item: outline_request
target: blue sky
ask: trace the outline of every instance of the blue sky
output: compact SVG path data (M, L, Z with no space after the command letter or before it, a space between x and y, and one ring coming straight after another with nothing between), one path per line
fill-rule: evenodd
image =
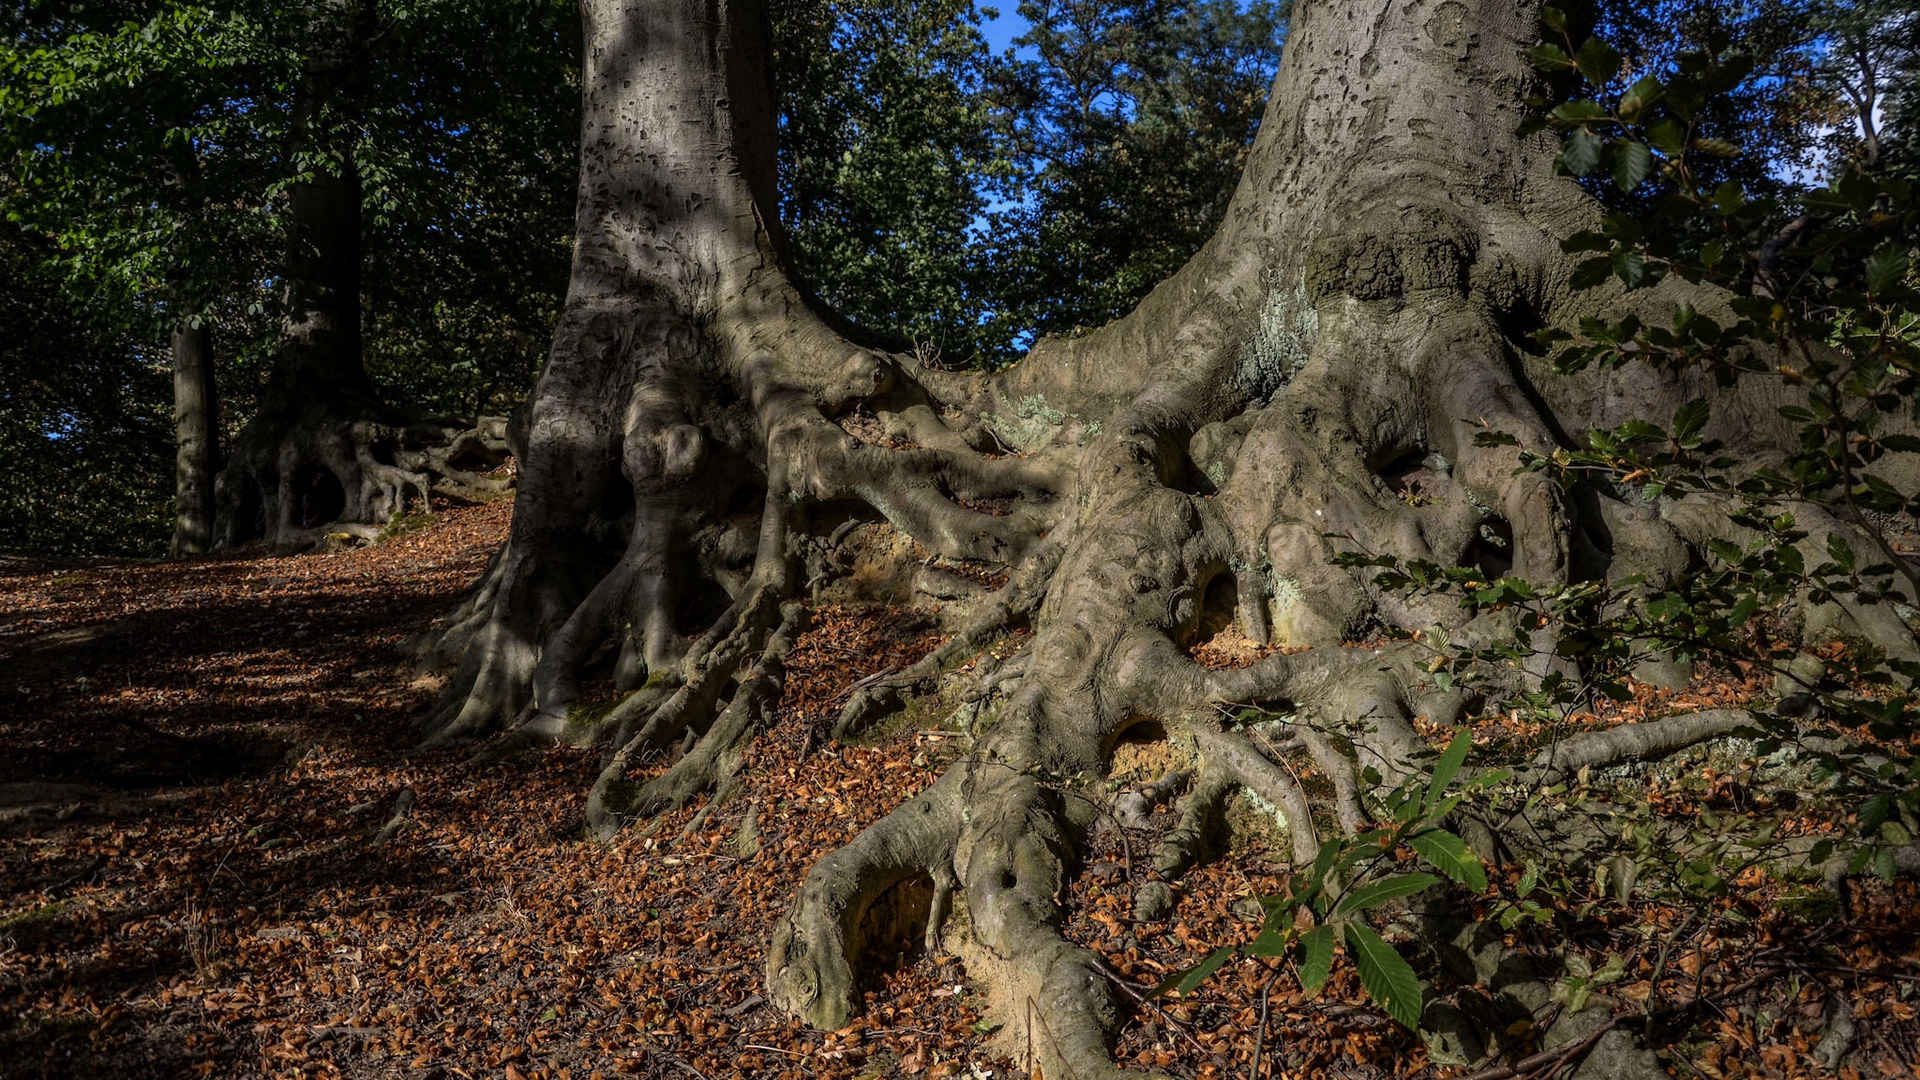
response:
M993 53L997 55L1010 47L1013 39L1023 33L1029 24L1015 12L1020 0L1004 0L996 4L981 4L982 8L993 7L999 12L994 20L982 20L982 31Z

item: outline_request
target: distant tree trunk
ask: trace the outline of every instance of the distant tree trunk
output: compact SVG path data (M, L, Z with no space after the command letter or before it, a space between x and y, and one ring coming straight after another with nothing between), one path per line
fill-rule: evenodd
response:
M362 333L362 189L355 153L378 19L370 0L330 0L317 9L310 27L308 53L293 104L289 158L304 173L290 188L280 347L258 410L240 434L221 482L219 541L228 545L258 539L284 549L339 535L374 540L388 520L410 508L426 510L433 495L471 502L502 494L508 481L483 474L504 460L508 451L504 419L495 417L467 423L425 418L381 398L365 367Z
M955 950L986 986L1008 1050L1053 1080L1115 1073L1105 1046L1123 1012L1100 960L1062 935L1063 899L1081 847L1112 799L1102 780L1123 734L1156 726L1197 777L1177 817L1204 824L1237 786L1284 810L1295 859L1312 860L1322 830L1358 835L1387 791L1424 768L1428 748L1412 721L1453 724L1469 698L1433 681L1424 647L1342 648L1374 627L1443 628L1456 642L1488 644L1532 632L1504 611L1469 621L1458 605L1386 594L1332 556L1367 549L1555 582L1631 574L1671 580L1721 522L1712 499L1661 512L1603 491L1562 491L1539 472L1516 472L1521 451L1553 452L1575 431L1671 411L1712 386L1633 370L1542 382L1528 332L1606 310L1662 319L1677 300L1714 310L1724 298L1677 282L1635 294L1575 292L1560 241L1600 221L1596 204L1555 169L1551 135L1516 136L1534 77L1519 51L1536 37L1536 5L1495 0L1302 0L1246 172L1216 235L1128 316L1083 337L1041 340L1024 361L999 373L944 373L847 339L789 283L773 210L774 119L760 6L752 0L585 0L584 111L575 263L549 361L533 396L511 535L484 579L444 629L439 656L460 666L432 741L497 732L606 745L586 814L601 834L710 790L734 791L747 742L771 717L810 598L872 584L943 598L955 635L919 665L862 680L839 719L839 735L935 690L985 644L1022 627L1005 661L981 655L949 724L972 740L959 763L813 869L769 943L768 998L824 1029L848 1023L869 913L916 896L930 948ZM1423 931L1470 950L1505 1000L1537 1009L1552 990L1498 940L1435 919ZM1289 711L1313 788L1274 750L1221 723L1221 711L1264 702ZM1234 671L1202 669L1185 647L1225 619L1255 642L1303 646ZM1718 397L1713 435L1756 456L1776 445L1772 401ZM1596 1039L1584 1075L1663 1076L1622 1027ZM1163 834L1149 858L1169 880L1194 861L1205 828ZM1499 827L1500 843L1549 844L1564 823L1520 818ZM608 678L623 695L611 712L580 710L590 678ZM1136 917L1164 917L1175 895L1162 881L1141 892ZM1519 446L1479 443L1482 423L1514 435ZM1585 1009L1550 1039L1606 1021ZM641 781L632 774L660 754L673 764Z
M210 551L214 540L215 480L218 463L218 424L217 399L210 328L204 322L182 321L173 331L171 343L176 454L176 515L170 551L174 557Z
M363 229L361 183L356 159L358 130L368 74L367 39L372 34L373 7L359 0L339 0L331 17L315 29L316 44L310 52L294 102L290 157L295 161L310 160L306 177L291 185L284 276L284 318L279 351L267 393L279 396L374 399L375 393L363 360L361 294Z

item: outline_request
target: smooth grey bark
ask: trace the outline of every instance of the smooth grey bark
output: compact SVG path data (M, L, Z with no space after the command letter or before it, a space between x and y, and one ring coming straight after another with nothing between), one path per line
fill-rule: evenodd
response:
M210 327L185 320L174 328L171 341L175 439L176 514L170 552L175 557L206 552L212 548L215 511L215 480L218 463L218 412Z
M924 882L929 946L957 952L987 988L1007 1048L1050 1077L1113 1074L1106 1044L1124 1012L1097 957L1061 936L1063 888L1106 797L1098 785L1120 736L1145 720L1161 724L1195 759L1190 826L1233 784L1291 809L1296 856L1309 854L1316 829L1359 831L1372 798L1423 767L1414 715L1450 724L1468 700L1434 685L1415 651L1341 649L1342 638L1370 624L1445 628L1459 644L1513 634L1506 615L1465 623L1459 610L1385 596L1329 559L1354 547L1496 567L1550 583L1585 575L1683 571L1708 507L1659 514L1515 473L1519 450L1551 451L1568 430L1670 411L1698 388L1621 372L1546 396L1529 379L1523 332L1605 308L1717 301L1707 293L1573 294L1559 241L1599 220L1597 207L1554 168L1551 136L1515 137L1531 75L1519 51L1535 38L1536 5L1476 0L1321 0L1298 5L1260 134L1218 234L1123 320L1079 338L1044 340L1017 366L995 374L938 372L842 338L787 281L772 199L773 117L760 6L747 0L587 0L581 173L573 277L548 364L533 395L511 536L469 599L444 626L436 657L460 670L426 731L431 742L495 733L603 744L609 753L588 800L596 832L737 784L743 746L772 715L789 646L850 522L879 521L940 558L1006 573L948 645L912 668L864 681L841 714L842 734L932 688L947 665L1017 624L1032 630L1005 662L981 663L954 723L974 739L967 755L937 781L815 866L771 938L765 973L772 1002L822 1028L847 1023L868 915ZM1217 706L1266 702L1297 708L1292 747L1332 782L1318 801L1267 750L1218 725ZM1210 608L1229 608L1251 638L1313 647L1234 671L1202 670L1184 652ZM1769 403L1727 399L1716 435L1761 454ZM610 672L625 698L598 723L575 713L588 671ZM1193 861L1197 825L1168 835L1153 854L1171 873ZM1613 1075L1659 1075L1630 1045L1600 1058ZM1611 552L1577 552L1580 528L1608 528ZM1516 435L1520 448L1475 445L1482 422ZM1593 753L1669 748L1662 739L1611 739ZM677 746L672 766L640 783L634 767ZM1416 474L1427 497L1412 505L1395 486Z

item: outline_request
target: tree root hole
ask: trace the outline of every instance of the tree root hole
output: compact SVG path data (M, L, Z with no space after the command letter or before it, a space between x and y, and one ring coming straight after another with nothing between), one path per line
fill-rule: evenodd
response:
M300 465L294 476L295 521L299 528L311 529L334 522L340 518L346 507L346 493L339 479L329 470L320 465Z
M886 889L867 907L858 924L854 954L860 958L858 966L863 982L877 982L886 975L912 966L925 951L925 939L936 888L929 874L922 874L907 878Z

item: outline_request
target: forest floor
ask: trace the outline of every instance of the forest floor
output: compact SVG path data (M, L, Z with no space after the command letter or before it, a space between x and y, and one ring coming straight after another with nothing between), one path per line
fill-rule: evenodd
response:
M453 604L504 536L510 507L505 502L438 513L427 527L374 548L283 558L242 555L172 563L0 564L0 1077L352 1076L357 1077L1003 1077L1016 1075L957 962L904 948L867 981L865 1011L843 1032L812 1032L767 1005L761 987L767 933L813 862L934 779L961 750L960 733L899 726L859 746L836 746L819 733L857 679L920 656L939 641L935 621L914 609L825 607L797 647L779 719L753 748L744 794L710 813L699 803L602 844L582 840L584 795L597 763L591 752L546 749L479 764L465 750L414 752L412 724L439 686L410 668L407 645ZM1812 914L1757 877L1701 913L1647 902L1558 921L1593 958L1618 955L1620 1007L1696 1000L1700 1016L1666 1048L1679 1076L1821 1076L1810 1055L1835 1001L1847 1001L1860 1034L1843 1075L1919 1075L1920 899L1910 885L1856 887L1847 919ZM1279 960L1237 959L1193 993L1138 1009L1116 1049L1121 1060L1197 1077L1245 1076L1260 1040L1277 1076L1439 1075L1418 1040L1369 1007L1346 964L1318 1000L1305 1000ZM1249 831L1184 881L1176 914L1153 925L1131 922L1135 840L1109 829L1074 885L1069 934L1104 954L1116 979L1140 992L1257 929L1258 898L1281 887L1281 853ZM1672 813L1739 796L1740 777L1702 768L1652 796ZM1690 691L1720 700L1743 693L1742 680L1729 676ZM1125 748L1122 765L1152 780L1154 750Z

